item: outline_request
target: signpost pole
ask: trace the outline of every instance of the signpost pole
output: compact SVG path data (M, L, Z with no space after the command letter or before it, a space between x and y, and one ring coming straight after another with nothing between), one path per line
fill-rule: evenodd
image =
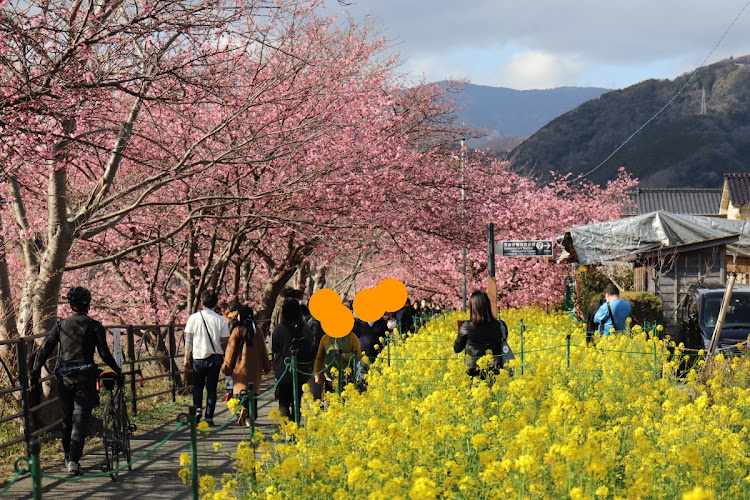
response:
M498 318L497 303L497 294L495 270L495 255L494 232L494 224L490 222L487 226L488 248L488 270L487 293L490 299L493 317Z
M464 225L466 221L465 217L466 209L466 205L465 201L466 197L465 188L465 143L464 139L460 139L460 159L461 181L462 216L463 216ZM463 298L462 305L464 313L467 309L467 253L466 242L464 241L462 252L463 276Z

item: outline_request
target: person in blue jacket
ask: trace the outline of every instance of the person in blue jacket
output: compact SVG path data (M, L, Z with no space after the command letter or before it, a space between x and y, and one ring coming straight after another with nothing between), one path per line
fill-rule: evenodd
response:
M608 283L604 288L604 293L605 301L598 310L594 318L594 322L599 324L599 330L602 335L609 335L613 329L616 331L621 331L625 329L627 319L630 315L632 310L631 304L627 301L620 298L618 288L612 283Z

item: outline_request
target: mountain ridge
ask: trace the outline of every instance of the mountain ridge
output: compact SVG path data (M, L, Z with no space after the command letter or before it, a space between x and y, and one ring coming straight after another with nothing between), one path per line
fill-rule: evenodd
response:
M728 59L702 67L671 80L647 80L624 89L607 92L553 119L513 149L510 154L515 167L542 177L548 172L583 174L592 171L586 178L601 185L614 178L620 166L639 179L641 187L662 188L721 188L724 173L750 172L750 71L750 56ZM702 114L702 102L705 89L706 114Z
M561 87L553 89L527 90L516 90L508 88L469 84L464 84L460 93L453 96L460 109L457 114L460 120L488 133L487 138L471 141L469 146L476 147L492 140L525 137L530 136L556 117L610 90L609 89L590 87ZM438 82L444 86L446 82Z

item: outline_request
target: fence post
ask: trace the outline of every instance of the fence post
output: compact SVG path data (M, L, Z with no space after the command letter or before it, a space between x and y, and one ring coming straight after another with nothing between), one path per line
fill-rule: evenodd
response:
M519 320L520 324L520 348L521 370L521 375L525 374L524 373L525 360L524 359L524 342L525 326L522 319Z
M250 425L250 437L252 441L254 435L255 421L256 417L255 412L255 402L254 383L249 381L248 388L245 403L246 413L248 417Z
M197 407L191 404L189 407L190 443L191 455L191 477L192 497L194 500L198 500L199 496L198 495L199 488L197 458L197 442L196 419Z
M340 395L342 391L343 387L343 351L340 347L337 351L336 366L338 371L337 380L337 394Z
M176 374L176 342L174 332L174 324L170 324L168 327L168 344L170 363L170 382L172 403L176 402L176 386L175 382Z
M293 405L294 419L295 423L299 424L299 413L300 411L298 399L298 390L299 392L298 381L297 364L296 360L297 352L298 351L294 350L291 353L291 363L292 379Z
M28 446L31 439L31 420L29 396L28 391L29 387L28 378L28 370L26 356L26 347L25 345L26 339L19 339L17 346L17 361L19 381L22 391L22 405L24 433L24 440Z
M391 348L390 350L391 338L387 334L385 340L387 344L387 366L390 367L391 365Z
M571 334L567 334L566 337L567 357L567 368L570 368L570 356L571 338Z
M128 325L127 328L128 355L130 366L130 371L135 371L135 352L134 333L134 329L132 325ZM131 396L131 411L133 416L137 416L136 386L136 376L131 376L130 390Z
M32 479L33 500L41 500L42 496L42 492L40 459L39 455L41 447L40 441L33 437L27 444L27 453L30 457L29 464L29 468Z
M653 345L654 363L654 379L657 380L661 375L660 371L658 368L658 358L656 344L656 338L652 338Z

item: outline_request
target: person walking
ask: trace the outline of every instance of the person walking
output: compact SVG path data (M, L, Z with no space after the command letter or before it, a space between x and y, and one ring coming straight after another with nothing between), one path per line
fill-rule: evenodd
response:
M355 317L353 332L357 336L362 351L367 357L371 365L374 361L380 351L388 331L387 321L382 317L374 321L364 321Z
M263 374L271 372L271 365L263 336L258 330L253 319L253 311L249 306L241 305L237 307L238 320L231 333L226 351L226 355L221 370L225 376L231 376L233 381L233 395L238 398L242 390L247 390L250 383L253 383L253 392L257 397L260 393L260 388ZM237 421L242 425L251 425L242 409ZM258 401L255 397L254 415L257 420L258 414Z
M99 403L96 383L99 371L94 361L94 349L98 351L100 357L118 376L119 382L122 383L122 371L107 346L105 329L102 324L88 316L91 300L91 292L83 287L77 286L70 289L67 294L68 303L73 311L73 315L57 323L36 356L30 376L30 381L32 388L39 383L42 368L49 356L59 344L57 366L54 373L57 378L62 419L62 441L65 464L69 472L77 475L81 473L80 461L93 407Z
M297 376L297 397L295 403L293 380L291 372L291 367L287 368L286 359L291 357L292 347L305 345L307 350L312 350L313 336L309 326L304 322L299 301L295 298L289 297L284 300L281 307L280 322L274 329L272 335L272 364L275 377L278 382L276 393L280 412L283 417L293 418L292 408L300 408L303 385L307 382L307 378L303 376Z
M190 315L185 327L185 350L184 361L185 371L193 371L193 404L198 408L196 416L198 421L204 416L207 424L212 425L217 397L217 388L220 371L223 361L224 347L230 335L227 322L224 317L217 313L214 309L218 302L218 297L215 291L205 290L201 296L202 310ZM202 411L204 387L206 391L206 401L205 416Z
M395 320L398 322L399 332L404 337L415 331L414 322L414 310L410 300L407 296L406 302L402 308L395 312Z
M489 297L485 292L478 290L473 292L469 300L470 320L462 323L454 343L454 352L459 353L463 351L471 358L467 360L468 374L472 376L483 375L487 373L479 370L477 366L477 360L486 354L489 349L494 355L493 362L489 369L495 373L505 364L501 355L503 342L507 340L507 324L493 316Z
M358 339L353 331L342 337L336 338L324 334L319 343L314 368L314 377L315 381L321 388L321 395L320 399L322 399L325 393L333 390L333 381L334 377L332 368L336 368L338 372L342 371L345 373L338 373L337 377L342 377L342 386L350 382L355 382L355 372L357 368L357 364L362 356L362 350ZM341 350L341 367L333 367L332 362ZM321 373L325 367L329 368L323 373ZM350 375L346 374L348 367L350 371Z
M599 308L594 317L594 322L599 324L599 330L602 335L609 335L613 331L621 331L625 329L626 321L632 312L632 307L630 303L619 296L619 289L611 282L604 286L604 295L605 301Z

